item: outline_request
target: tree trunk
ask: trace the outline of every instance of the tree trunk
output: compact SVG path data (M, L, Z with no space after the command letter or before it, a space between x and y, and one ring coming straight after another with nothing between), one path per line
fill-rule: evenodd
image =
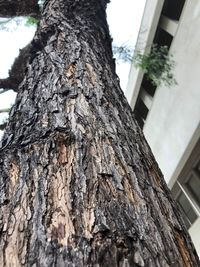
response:
M1 240L0 266L73 266L78 267L93 266L116 267L140 266L157 267L178 266L182 267L199 266L199 262L176 206L172 199L158 167L144 138L133 117L132 112L120 88L111 51L111 42L105 16L106 0L50 0L45 3L42 19L32 44L32 55L26 70L25 78L22 83L3 138L0 152L1 194L1 213L0 218Z

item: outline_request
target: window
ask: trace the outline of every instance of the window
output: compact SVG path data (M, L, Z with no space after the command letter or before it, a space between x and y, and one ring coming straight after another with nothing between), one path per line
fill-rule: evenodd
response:
M142 130L145 122L146 117L147 119L148 111L149 111L147 107L140 97L138 97L138 99L136 103L134 111L135 117L138 123L141 128Z
M191 174L188 180L185 184L185 186L191 195L194 199L197 205L200 207L200 178L195 172Z
M145 73L143 78L141 87L145 89L148 94L152 97L154 96L156 90L156 86L152 84L150 80L147 79L146 75Z
M180 208L182 212L183 218L185 222L187 229L194 223L197 218L198 217L193 208L190 202L184 193L185 192L180 191L178 198L176 199Z
M183 218L185 222L186 227L189 229L196 220L200 215L200 138L196 145L180 175L172 189L172 194L176 200L182 212Z
M185 3L185 0L167 0L164 2L163 11L162 9L162 14L174 20L179 20Z
M154 42L154 43L159 45L160 46L167 46L168 48L169 49L173 40L173 36L167 32L163 29L159 27L158 28L155 35Z

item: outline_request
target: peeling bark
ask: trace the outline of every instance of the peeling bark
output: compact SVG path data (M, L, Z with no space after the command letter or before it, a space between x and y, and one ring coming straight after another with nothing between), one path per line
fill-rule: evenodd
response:
M39 17L40 19L40 9L37 0L0 0L0 17L9 18L9 17L24 16L31 16L38 19Z
M111 43L105 16L106 0L48 0L45 5L44 12L33 42L32 53L25 78L21 84L14 107L12 108L0 151L0 182L1 194L0 198L1 210L0 220L1 238L0 266L75 266L79 267L142 266L154 267L181 266L199 266L199 261L181 217L141 131L134 120L132 112L120 88L112 56Z

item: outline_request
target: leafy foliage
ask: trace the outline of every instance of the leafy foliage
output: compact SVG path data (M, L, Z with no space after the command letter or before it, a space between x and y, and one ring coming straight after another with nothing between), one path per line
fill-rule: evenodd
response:
M28 17L23 17L5 18L0 18L0 30L2 30L11 31L11 32L16 30L18 26L24 26L22 25L29 26L36 26L38 24L39 20L30 16Z
M159 46L155 44L151 47L151 51L147 54L143 54L139 51L136 52L133 58L133 62L134 64L137 68L141 68L146 74L147 78L151 81L153 85L157 86L164 85L170 87L177 84L173 74L173 69L175 65L175 63L173 59L172 60L172 55L169 54L168 47L166 46Z
M26 18L26 24L24 25L29 26L33 26L38 24L39 20L30 16Z

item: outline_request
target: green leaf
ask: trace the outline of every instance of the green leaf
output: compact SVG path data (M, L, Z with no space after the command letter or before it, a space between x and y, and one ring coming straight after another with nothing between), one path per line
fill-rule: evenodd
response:
M29 26L37 25L39 21L40 20L38 20L35 18L31 17L27 17L26 22L26 24L24 25Z
M173 69L175 65L175 63L172 58L172 55L169 54L168 47L166 46L160 46L156 44L154 44L151 49L151 50L148 54L144 54L139 51L137 51L134 55L133 59L133 63L137 69L138 68L139 68L143 70L146 74L147 79L149 79L153 85L157 86L164 85L170 87L177 84L173 74Z

